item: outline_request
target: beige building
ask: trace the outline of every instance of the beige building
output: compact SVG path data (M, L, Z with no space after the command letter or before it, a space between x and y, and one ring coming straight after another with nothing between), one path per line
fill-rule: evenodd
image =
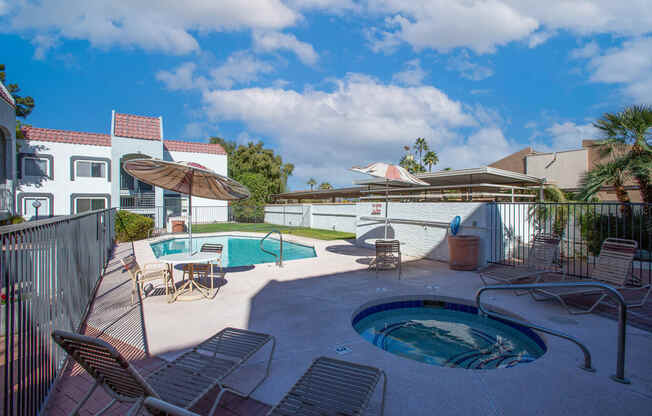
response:
M592 167L603 160L600 155L599 149L592 140L584 140L580 149L556 152L537 152L529 146L489 165L491 167L512 171L535 177L545 178L548 183L554 184L565 191L575 192L579 189L582 176ZM642 202L636 183L632 181L627 181L626 186L631 202ZM598 198L603 201L616 201L616 195L612 187L603 187L602 191L597 194Z

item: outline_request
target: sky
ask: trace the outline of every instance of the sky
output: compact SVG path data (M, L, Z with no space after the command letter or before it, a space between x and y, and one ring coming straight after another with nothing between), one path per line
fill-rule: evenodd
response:
M260 140L296 166L288 187L293 190L306 189L309 177L343 187L362 177L348 168L378 161L396 163L417 137L424 137L440 159L434 169L480 167L530 145L537 151L561 151L580 147L582 139L600 138L592 123L606 112L616 112L631 104L652 104L652 0L435 0L162 0L155 2L139 0L0 0L0 63L6 64L8 83L19 83L22 94L34 96L37 106L25 122L39 127L109 133L111 111L163 117L165 139L203 141L214 135L243 144Z

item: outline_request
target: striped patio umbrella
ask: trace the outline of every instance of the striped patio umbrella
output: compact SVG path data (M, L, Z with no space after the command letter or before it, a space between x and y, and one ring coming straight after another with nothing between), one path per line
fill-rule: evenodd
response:
M419 185L426 186L430 184L417 178L402 167L397 165L393 165L381 162L376 162L364 167L354 167L350 170L385 179L386 187L385 221L384 239L387 239L388 221L388 203L389 199L388 194L389 186L390 182L399 182L411 185Z
M221 175L199 164L192 162L175 162L156 159L134 159L124 162L123 169L128 173L143 182L172 191L189 195L189 217L188 221L190 238L189 251L192 251L192 196L220 200L242 200L250 197L250 192L245 186L230 178Z

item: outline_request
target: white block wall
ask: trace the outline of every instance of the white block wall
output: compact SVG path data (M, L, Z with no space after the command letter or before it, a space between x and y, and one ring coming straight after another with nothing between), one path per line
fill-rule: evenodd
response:
M279 225L294 226L311 227L310 213L311 205L309 204L295 204L291 205L266 205L265 208L264 222Z
M356 233L356 204L312 204L311 213L312 223L311 228L332 230L336 231Z
M487 205L483 203L389 203L389 218L396 220L389 223L388 238L401 240L402 253L410 256L423 257L443 261L448 261L449 257L447 240L449 224L457 214L463 219L459 234L480 236L479 264L483 265L487 263L490 233ZM375 240L384 238L384 215L385 203L381 204L380 211L377 215L372 215L373 203L357 203L356 245L372 248Z

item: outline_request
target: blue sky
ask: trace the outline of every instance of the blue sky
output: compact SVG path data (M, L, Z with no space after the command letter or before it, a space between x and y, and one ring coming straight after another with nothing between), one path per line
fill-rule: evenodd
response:
M8 81L19 83L24 93L34 96L37 106L26 122L41 127L109 133L110 110L163 117L166 139L202 140L214 134L243 143L260 140L297 166L289 187L302 190L308 177L345 187L358 177L347 168L375 161L397 162L403 153L402 146L424 136L441 161L434 169L479 167L529 145L544 152L578 147L583 139L597 137L591 123L605 112L615 112L632 103L650 104L652 93L652 19L649 0L618 2L602 0L551 1L511 0L287 0L160 1L157 8L126 0L0 1L0 62L6 64Z

